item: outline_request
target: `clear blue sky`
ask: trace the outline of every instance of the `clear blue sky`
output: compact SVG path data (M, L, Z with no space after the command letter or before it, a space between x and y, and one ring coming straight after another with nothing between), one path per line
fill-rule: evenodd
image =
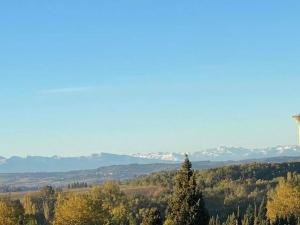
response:
M297 144L297 129L290 116L300 112L300 14L300 1L257 1L202 1L197 0L183 1L166 0L88 1L31 1L11 1L1 2L0 15L0 155L85 155L97 152L125 153L157 151L190 151L223 145L251 147Z

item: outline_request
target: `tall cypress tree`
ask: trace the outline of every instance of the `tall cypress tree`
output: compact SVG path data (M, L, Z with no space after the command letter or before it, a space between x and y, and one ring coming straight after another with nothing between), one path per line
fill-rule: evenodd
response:
M175 185L172 196L169 202L169 205L167 219L167 224L178 225L208 225L209 221L209 215L207 209L205 208L205 204L202 193L196 183L195 173L192 169L192 165L188 158L187 154L180 170L177 173L175 179Z

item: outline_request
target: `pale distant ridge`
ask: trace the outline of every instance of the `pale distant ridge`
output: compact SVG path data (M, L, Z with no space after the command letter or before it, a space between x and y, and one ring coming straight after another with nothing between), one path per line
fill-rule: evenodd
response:
M184 158L185 152L179 153L171 153L160 152L156 153L138 153L130 155L123 155L107 153L93 154L89 156L71 157L63 157L57 156L49 157L35 156L21 157L15 156L8 158L0 157L0 173L34 172L59 172L75 170L79 170L94 169L99 167L115 165L141 164L164 163L174 163L182 161ZM231 147L221 146L223 147L214 148L188 153L191 160L194 161L235 161L253 159L259 159L285 156L294 157L300 157L300 148L297 146L280 146L256 149L251 149L239 147Z

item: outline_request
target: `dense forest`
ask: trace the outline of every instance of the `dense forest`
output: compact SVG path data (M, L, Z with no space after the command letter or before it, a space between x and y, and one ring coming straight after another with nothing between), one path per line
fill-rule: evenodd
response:
M187 157L178 171L161 172L121 182L110 181L90 188L86 183L76 183L70 184L68 189L64 190L55 189L50 186L45 187L37 192L28 193L20 198L15 198L9 195L3 196L0 202L0 225L131 225L246 225L284 225L300 225L300 162L294 162L277 164L261 163L255 163L244 165L236 165L204 170L193 170L191 163ZM154 191L147 191L142 193L137 191L127 192L123 191L123 187L131 187L149 189L154 187Z

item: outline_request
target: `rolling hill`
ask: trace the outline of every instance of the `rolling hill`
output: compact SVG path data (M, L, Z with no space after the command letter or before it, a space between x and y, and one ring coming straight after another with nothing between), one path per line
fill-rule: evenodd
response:
M180 167L180 163L155 163L153 164L140 164L116 165L101 167L97 169L81 170L77 170L65 172L38 172L16 173L0 173L0 192L20 191L27 190L33 190L47 185L51 185L57 187L64 187L73 182L86 182L89 184L95 184L100 183L106 180L125 180L134 178L138 176L150 174L155 172L176 170ZM276 158L254 159L239 161L201 161L193 162L193 168L198 169L202 169L215 168L229 165L244 164L256 162L267 163L278 163L296 161L300 161L300 157L274 157Z

